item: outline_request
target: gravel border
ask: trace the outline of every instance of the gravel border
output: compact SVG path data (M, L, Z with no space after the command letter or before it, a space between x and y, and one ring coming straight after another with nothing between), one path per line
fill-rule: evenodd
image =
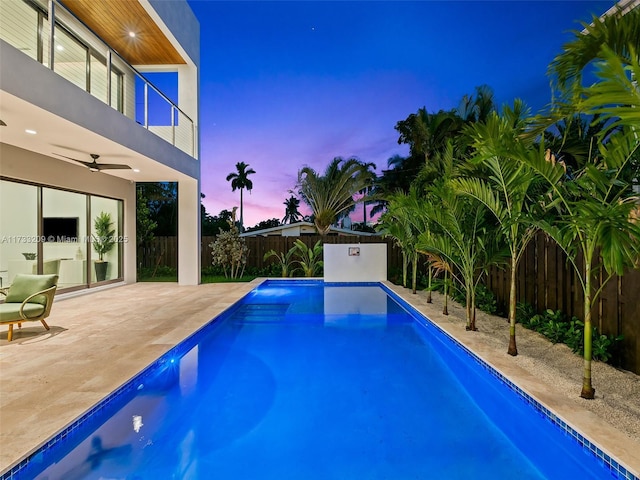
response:
M564 344L553 344L544 336L536 332L517 325L516 336L518 355L512 358L516 365L547 383L556 387L567 399L578 407L589 410L635 441L640 443L640 376L599 361L592 361L592 379L595 390L595 400L586 400L581 398L583 359ZM478 310L476 316L476 325L478 329L474 334L482 337L483 343L498 350L502 349L506 352L509 341L509 328L505 318L483 312ZM449 299L448 306L448 320L454 323L466 324L464 307ZM432 305L436 311L442 312L444 296L437 292L432 292ZM416 295L426 298L427 291L419 291Z

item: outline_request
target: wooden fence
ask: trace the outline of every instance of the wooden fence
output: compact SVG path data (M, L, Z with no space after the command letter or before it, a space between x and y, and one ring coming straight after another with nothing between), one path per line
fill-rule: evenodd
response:
M571 265L566 262L566 257L558 245L541 233L529 245L519 265L518 274L517 296L518 302L528 302L539 312L549 309L560 310L569 316L583 317L583 299L582 290ZM614 277L606 285L592 312L593 323L602 333L624 337L615 356L616 363L623 368L640 374L640 270L631 270L622 277ZM263 268L267 262L262 259L267 251L287 252L298 238L310 247L320 240L324 243L387 243L388 261L388 272L401 271L402 257L400 249L396 247L392 240L378 237L362 237L305 235L300 237L245 237L249 252L247 267ZM167 266L177 268L177 242L175 237L157 237L151 246L138 250L138 263L143 267ZM496 294L497 302L503 311L507 310L509 290L509 270L493 267L490 271L485 282L488 288ZM209 245L216 237L202 237L201 262L203 268L211 265L211 249Z
M566 256L560 247L542 232L532 240L520 262L517 274L517 301L530 303L539 313L547 309L560 310L569 317L574 316L583 320L584 314L582 287L571 264L567 262ZM615 363L623 368L640 374L640 270L629 270L623 277L615 276L608 281L592 309L592 322L601 333L623 337L615 356ZM489 289L495 293L499 306L506 312L509 295L509 269L502 270L494 267L490 270L486 283ZM597 281L601 283L605 272L600 270Z
M288 252L293 246L294 242L298 239L304 242L307 246L312 247L317 242L335 244L364 243L387 243L388 268L392 269L402 265L402 260L401 251L394 244L392 240L373 236L364 236L360 237L352 236L341 236L331 235L327 236L313 235L305 235L298 237L277 236L261 237L244 237L249 253L247 261L247 268L256 268L260 269L274 262L275 258L264 261L264 256L266 252L273 250L278 253L283 252ZM201 255L201 262L202 266L211 265L212 258L210 245L215 239L215 237L203 237Z
M261 269L276 259L264 261L264 254L270 250L278 252L287 252L293 245L296 239L302 240L306 245L311 247L317 242L337 244L358 243L387 243L388 270L402 269L402 255L400 249L395 246L392 240L373 236L367 237L304 235L300 237L271 236L267 237L246 237L245 240L249 253L247 261L247 268L254 268ZM177 242L176 237L156 237L148 246L139 247L137 256L138 266L144 268L153 268L157 265L173 268L177 268ZM215 241L215 236L203 236L201 244L201 267L205 268L212 265L212 251L210 244Z

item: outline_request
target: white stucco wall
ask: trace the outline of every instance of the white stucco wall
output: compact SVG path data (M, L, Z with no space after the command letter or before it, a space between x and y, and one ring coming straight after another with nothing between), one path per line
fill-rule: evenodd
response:
M356 282L383 281L387 279L387 244L324 244L324 281L329 282Z
M195 179L185 179L178 182L178 206L179 210L178 221L178 281L180 285L196 285L200 282L201 260L200 221L200 185Z

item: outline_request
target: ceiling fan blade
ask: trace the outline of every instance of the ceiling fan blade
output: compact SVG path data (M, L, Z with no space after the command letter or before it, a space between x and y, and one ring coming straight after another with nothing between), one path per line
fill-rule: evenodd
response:
M121 164L115 164L97 163L97 160L100 156L96 154L90 154L93 160L92 162L83 161L75 158L60 154L54 153L56 155L73 161L81 164L87 167L92 171L97 171L113 169L131 169L131 167L127 165Z
M84 165L88 167L91 167L93 164L94 166L94 162L88 162L77 159L63 155L55 153L54 152L55 155L71 160Z
M131 167L127 165L119 164L102 164L94 163L96 164L91 164L95 166L100 170L115 169L131 169Z

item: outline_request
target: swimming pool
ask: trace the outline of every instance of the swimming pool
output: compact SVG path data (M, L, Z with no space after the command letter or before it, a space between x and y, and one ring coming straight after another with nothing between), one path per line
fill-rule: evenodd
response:
M414 319L378 285L340 286L311 283L271 282L251 294L210 325L173 350L106 402L32 459L19 478L60 478L513 478L563 478L612 478L606 469L528 405L463 350L455 346L429 322Z

